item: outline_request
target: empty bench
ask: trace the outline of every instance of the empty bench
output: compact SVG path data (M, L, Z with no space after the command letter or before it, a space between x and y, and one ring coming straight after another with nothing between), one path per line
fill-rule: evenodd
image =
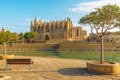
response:
M6 59L6 71L8 69L8 65L29 65L30 66L29 69L32 69L33 63L34 62L30 59Z

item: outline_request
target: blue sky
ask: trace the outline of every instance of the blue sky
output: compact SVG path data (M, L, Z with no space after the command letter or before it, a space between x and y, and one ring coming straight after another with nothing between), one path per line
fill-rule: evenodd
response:
M110 3L111 4L118 4L116 5L120 6L120 1L118 0L0 0L0 28L4 27L12 32L16 32L20 33L21 32L29 32L30 30L30 23L34 18L35 17L42 20L43 21L58 20L62 20L67 18L68 16L73 21L73 25L76 26L81 26L86 30L89 32L89 28L86 26L78 24L79 19L83 16L87 14L93 10L95 9L93 8L99 7L106 4Z

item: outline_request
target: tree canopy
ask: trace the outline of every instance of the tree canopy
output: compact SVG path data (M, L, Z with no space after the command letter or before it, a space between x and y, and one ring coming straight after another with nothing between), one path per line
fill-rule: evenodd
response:
M100 63L103 63L104 59L104 50L103 39L105 34L106 36L106 33L110 30L115 28L120 27L120 8L116 5L112 5L108 4L108 5L103 6L100 8L96 8L95 11L94 11L89 14L84 16L80 19L79 23L86 24L88 24L91 28L91 33L95 35L100 39L100 49L101 47L100 54L101 52L100 57Z
M15 37L16 35L15 34L10 32L11 31L7 31L5 32L0 32L0 43L4 44L5 43L15 41Z
M4 46L3 50L6 55L6 43L16 41L16 33L12 33L9 31L1 31L0 34L0 43L3 44L3 48Z
M35 37L37 37L35 36L39 33L35 32L27 32L24 34L24 38L28 41L26 42L31 42L31 39Z
M95 11L94 11L89 14L85 16L80 19L79 23L86 24L88 24L91 28L91 32L97 36L102 36L108 31L112 29L120 26L120 8L118 6L114 5L107 4L109 5L106 5L100 8L96 8Z

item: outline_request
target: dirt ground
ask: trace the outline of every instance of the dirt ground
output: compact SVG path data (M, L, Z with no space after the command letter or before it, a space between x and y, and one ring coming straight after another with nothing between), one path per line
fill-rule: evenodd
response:
M120 80L120 74L118 75L100 75L91 73L86 70L86 62L88 61L82 60L65 59L54 58L50 58L36 57L23 57L19 56L19 57L17 56L16 58L31 58L34 62L33 68L30 72L29 69L29 65L10 65L8 66L9 70L7 71L5 71L5 69L6 61L4 60L0 60L0 80Z

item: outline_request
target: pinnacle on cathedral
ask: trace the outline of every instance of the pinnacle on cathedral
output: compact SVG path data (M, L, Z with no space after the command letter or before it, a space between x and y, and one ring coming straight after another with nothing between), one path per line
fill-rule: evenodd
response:
M31 26L34 26L33 21L31 21Z
M39 22L36 16L34 19L34 25L37 25L38 21Z

